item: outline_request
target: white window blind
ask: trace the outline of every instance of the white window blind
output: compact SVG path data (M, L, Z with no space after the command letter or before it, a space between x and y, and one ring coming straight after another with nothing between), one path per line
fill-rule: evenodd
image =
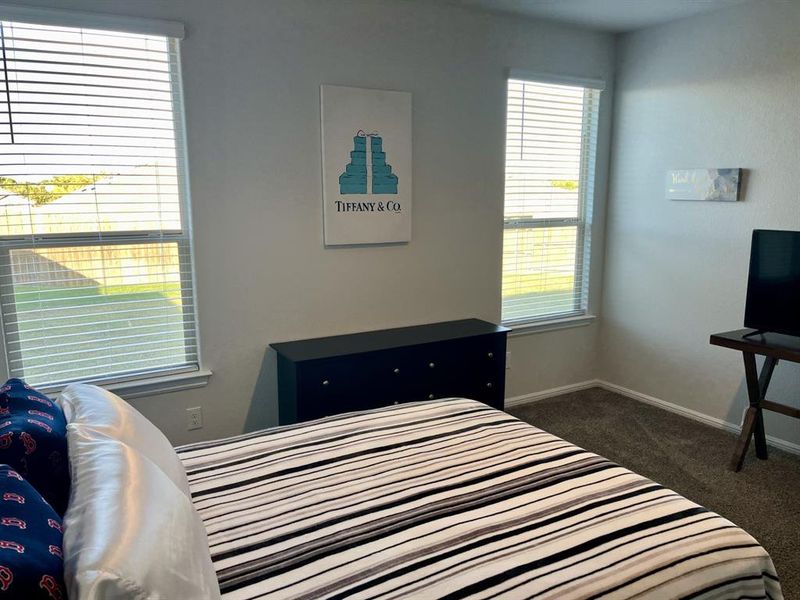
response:
M0 301L4 345L9 375L24 378L33 385L54 386L77 380L105 382L194 370L199 366L193 287L189 208L186 177L181 85L177 39L160 35L37 24L0 20L0 65L3 81L0 85Z
M578 85L569 85L514 78L508 80L502 296L502 319L504 323L515 324L581 315L587 312L592 200L600 89Z

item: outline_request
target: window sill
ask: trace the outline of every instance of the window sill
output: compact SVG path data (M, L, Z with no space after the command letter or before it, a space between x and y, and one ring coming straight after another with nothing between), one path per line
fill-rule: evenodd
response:
M596 321L596 316L588 314L579 316L513 325L504 325L511 328L509 336L514 337L564 329L587 326Z
M103 388L113 392L126 399L131 399L192 389L206 386L212 374L211 370L201 369L200 370L113 383L100 384ZM60 386L56 388L43 388L43 392L49 395L59 394L65 386Z

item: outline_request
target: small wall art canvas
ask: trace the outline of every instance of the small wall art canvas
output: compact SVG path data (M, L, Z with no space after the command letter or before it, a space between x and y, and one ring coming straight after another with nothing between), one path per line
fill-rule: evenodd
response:
M739 198L742 168L728 168L726 169L694 169L674 170L667 172L666 185L666 191L667 199L674 200L707 201L736 202Z
M321 111L324 241L327 246L408 242L411 236L412 178L411 93L326 85L321 85Z

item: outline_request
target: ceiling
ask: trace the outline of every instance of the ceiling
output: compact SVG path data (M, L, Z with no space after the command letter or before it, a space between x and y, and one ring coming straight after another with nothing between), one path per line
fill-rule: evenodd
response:
M610 32L625 32L738 5L753 0L443 0L448 3L479 8L485 10L559 21L567 23Z

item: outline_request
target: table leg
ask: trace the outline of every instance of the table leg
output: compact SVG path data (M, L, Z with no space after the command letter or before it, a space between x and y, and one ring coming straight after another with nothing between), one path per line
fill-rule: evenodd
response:
M778 359L771 357L766 357L760 373L758 382L759 392L758 418L756 424L755 436L756 442L756 450L758 458L766 460L768 456L764 426L762 409L766 394Z
M755 420L754 435L756 454L757 458L765 461L768 457L768 453L764 425L763 412L760 406L757 410Z
M730 463L730 469L737 472L741 470L745 456L747 452L755 424L757 410L751 405L746 412L741 432L736 444L733 456Z
M757 371L755 355L749 352L743 352L748 395L750 405L746 413L741 433L737 442L731 464L732 471L740 471L749 445L750 437L754 435L757 457L761 459L767 459L768 455L761 403L765 396L775 367L778 361L772 357L766 357L760 375Z

